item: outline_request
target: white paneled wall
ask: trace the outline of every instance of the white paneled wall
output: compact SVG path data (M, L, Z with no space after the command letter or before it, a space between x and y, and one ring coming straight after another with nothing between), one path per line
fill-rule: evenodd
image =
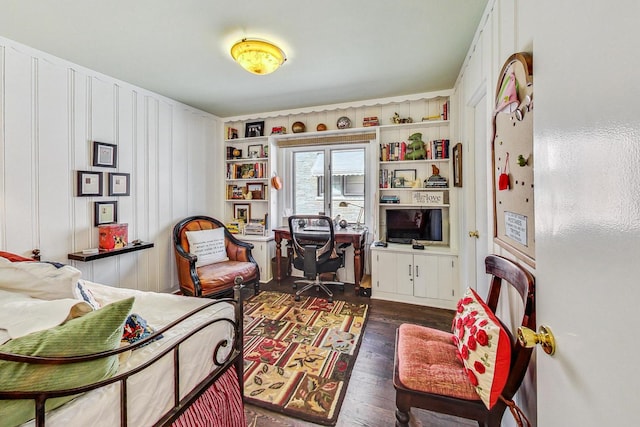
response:
M465 179L473 177L475 153L482 150L487 163L486 170L492 171L490 149L490 142L492 138L492 117L497 79L504 62L514 53L522 51L532 52L535 65L535 52L533 48L533 30L531 22L533 3L522 0L490 0L457 80L454 92L455 105L453 139L461 141L465 148L464 163ZM515 400L535 426L537 421L536 389L534 376L535 359ZM475 241L463 239L461 251L462 257L461 275L463 283L475 283L476 269L484 267L475 265ZM471 186L465 184L459 226L463 236L467 230L475 229L475 205L471 202L476 198ZM486 126L487 134L484 140L475 140L473 104L482 94L486 95L487 109ZM485 185L488 210L487 215L489 233L493 232L493 207L490 174ZM491 239L487 239L487 246L484 251L515 258L495 243ZM516 426L515 420L507 411L502 421L502 426ZM478 284L478 290L488 290L488 283ZM508 305L501 310L510 310Z
M40 249L43 259L67 263L67 253L98 246L98 233L94 223L94 201L116 200L118 204L118 222L129 224L129 238L155 242L154 248L86 263L73 262L82 272L85 279L116 286L164 292L178 289L171 240L172 227L179 219L192 214L219 215L216 210L219 182L208 180L207 156L216 150L223 151L217 144L219 123L217 117L0 37L0 249L29 256L34 248ZM76 173L79 169L104 172L104 197L76 197ZM99 141L118 145L117 169L92 167L92 141ZM107 172L131 173L131 196L107 197Z

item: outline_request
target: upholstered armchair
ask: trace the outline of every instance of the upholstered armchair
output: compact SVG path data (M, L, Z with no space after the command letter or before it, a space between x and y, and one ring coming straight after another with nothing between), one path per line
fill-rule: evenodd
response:
M232 293L235 278L241 276L246 287L253 285L255 294L259 293L259 279L260 275L257 263L251 254L252 244L243 242L235 238L219 220L205 216L191 216L180 221L173 229L173 239L180 289L183 294L191 296L216 298Z

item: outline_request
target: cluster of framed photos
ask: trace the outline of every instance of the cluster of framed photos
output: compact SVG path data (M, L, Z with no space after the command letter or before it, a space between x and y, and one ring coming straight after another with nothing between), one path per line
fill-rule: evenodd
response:
M77 171L77 197L90 197L103 196L103 172L89 171ZM107 183L108 181L107 192L108 196L130 196L130 173L113 173L107 173Z
M104 195L104 181L106 175L107 185L107 196L130 196L131 181L129 173L112 172L90 171L80 170L76 172L76 179L77 185L76 192L76 196L81 197L99 197ZM113 168L117 168L117 145L95 141L93 141L93 148L92 165L98 167ZM117 201L98 201L94 203L94 225L97 226L107 224L117 223Z

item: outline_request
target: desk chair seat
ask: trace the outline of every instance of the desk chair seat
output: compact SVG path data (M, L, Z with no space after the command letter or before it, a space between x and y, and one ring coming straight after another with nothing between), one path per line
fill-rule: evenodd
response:
M335 273L340 268L344 266L344 252L337 253L335 249L335 235L331 218L318 215L297 215L289 217L289 226L294 252L293 266L303 271L306 279L296 280L292 288L297 289L298 285L304 286L296 291L295 300L299 301L302 294L314 286L318 292L321 288L328 296L328 301L333 303L333 293L326 285L337 285L344 292L344 283L337 281L331 281L321 280L321 274L326 273Z

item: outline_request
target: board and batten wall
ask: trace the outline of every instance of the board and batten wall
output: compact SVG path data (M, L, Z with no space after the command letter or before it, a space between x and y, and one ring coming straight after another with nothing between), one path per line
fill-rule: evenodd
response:
M454 139L462 143L464 148L464 183L459 221L460 234L465 237L470 230L488 230L485 239L461 238L461 280L464 285L476 283L476 269L484 269L484 265L476 265L476 249L480 255L494 253L515 260L535 274L535 270L515 257L493 241L493 204L491 151L492 127L495 93L499 74L505 61L515 52L532 52L535 69L534 30L532 16L535 5L525 0L489 0L455 85L452 104L456 110L451 111L455 118ZM534 351L531 364L521 387L514 399L523 410L533 425L537 425L537 406L535 370L536 363ZM474 110L479 102L484 102L486 136L477 141L474 125ZM487 189L484 197L487 201L486 224L476 224L476 205L472 202L483 195L474 192L476 186ZM517 297L511 294L509 299L502 299L499 311L513 322L521 314L511 307L517 307ZM476 167L487 171L486 181L471 183ZM516 426L515 420L507 410L502 421L503 426ZM488 281L476 284L479 295L486 297L489 285ZM484 160L486 164L479 166L478 162ZM480 241L485 246L479 247ZM535 86L535 70L533 78Z
M42 259L72 264L81 270L85 279L113 286L160 292L174 291L178 288L171 236L173 225L182 218L195 214L217 215L216 206L221 192L215 182L218 175L206 164L220 149L216 143L219 126L218 118L183 104L4 38L0 40L0 249L30 257L32 249L40 249ZM114 200L118 202L117 222L129 224L129 240L139 239L154 242L154 248L88 262L69 261L66 254L98 246L98 230L94 225L94 201ZM76 197L76 173L79 169L104 173L104 197ZM92 167L92 141L117 144L117 168ZM131 196L107 197L107 172L129 173L131 178Z

